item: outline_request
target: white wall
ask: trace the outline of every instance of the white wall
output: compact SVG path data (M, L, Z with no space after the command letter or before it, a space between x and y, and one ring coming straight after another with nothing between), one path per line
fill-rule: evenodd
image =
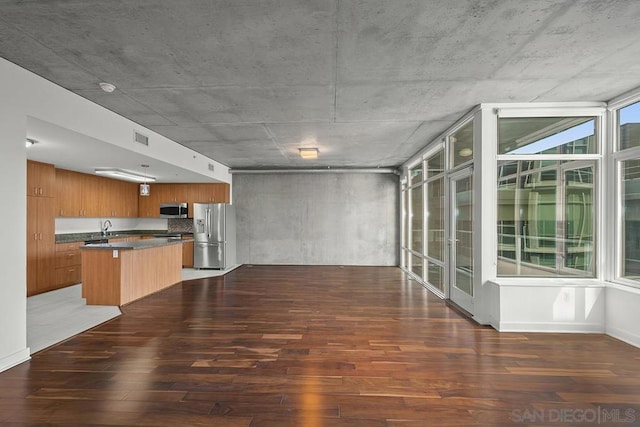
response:
M490 281L485 288L485 296L487 304L491 308L486 315L487 323L502 332L567 332L604 333L640 348L640 289L628 286L607 282L599 283L595 282L591 285L580 284L574 285L551 284L544 286L537 284L499 284Z
M144 150L144 155L188 169L198 168L203 174L222 182L231 182L231 177L226 166L203 157L194 160L192 151L160 135L49 82L5 60L0 58L0 193L3 206L13 207L5 212L0 212L5 243L0 249L0 268L2 280L0 288L0 324L2 328L0 335L0 372L28 358L29 352L26 346L26 156L24 143L27 133L27 118L32 117L132 151ZM134 130L142 130L155 141L153 147L132 147L129 143ZM215 172L208 172L208 163L214 163Z
M540 283L500 283L499 288L499 318L496 327L499 331L540 332L568 332L601 333L605 332L605 309L606 293L604 283L595 283L591 285L584 284Z
M11 110L16 95L7 89L7 85L0 80L0 133L0 199L5 207L10 205L11 209L0 209L0 222L3 226L3 234L4 244L0 246L0 372L29 358L29 350L26 346L26 228L26 157L24 140L26 136L26 118Z
M608 283L606 291L606 333L612 336L640 348L640 289L638 289L627 286Z

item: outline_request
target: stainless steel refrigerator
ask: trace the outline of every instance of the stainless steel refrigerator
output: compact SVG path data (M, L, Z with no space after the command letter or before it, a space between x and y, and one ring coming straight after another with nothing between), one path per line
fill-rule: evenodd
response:
M206 204L194 203L193 211L194 259L194 269L228 269L236 264L236 227L235 206L227 204Z

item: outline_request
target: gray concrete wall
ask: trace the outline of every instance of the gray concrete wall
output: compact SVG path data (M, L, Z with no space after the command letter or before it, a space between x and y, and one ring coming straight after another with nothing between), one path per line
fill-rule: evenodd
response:
M398 176L390 174L341 173L315 173L299 174L283 173L279 174L238 174L233 176L233 202L236 206L237 224L238 262L245 264L346 265L372 265L393 266L398 265L399 228L398 201Z

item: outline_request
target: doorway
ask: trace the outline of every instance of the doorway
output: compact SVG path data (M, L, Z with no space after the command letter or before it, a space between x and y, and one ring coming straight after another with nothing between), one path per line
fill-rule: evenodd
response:
M474 295L473 276L474 272L473 257L473 233L474 229L473 212L474 199L473 194L473 167L468 167L460 171L454 173L449 176L450 212L448 240L449 246L449 260L447 264L449 289L449 299L454 303L470 313L474 314Z

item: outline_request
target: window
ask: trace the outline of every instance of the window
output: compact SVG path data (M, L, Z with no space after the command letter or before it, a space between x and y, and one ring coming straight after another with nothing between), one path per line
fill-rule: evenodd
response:
M456 167L472 160L473 158L473 120L464 126L449 137L450 148L451 152L451 161L452 167Z
M427 175L429 179L444 172L444 166L445 168L444 159L444 150L440 150L435 154L427 159Z
M552 117L548 118L499 118L499 132L498 149L501 156L497 167L498 193L498 219L497 223L498 255L498 276L526 276L549 277L567 276L580 277L595 277L594 249L595 245L595 202L597 159L576 159L574 155L597 154L596 121L594 117ZM525 160L508 160L508 156L514 154L530 158ZM549 154L557 155L557 160L539 156Z
M583 161L535 161L533 167L528 161L500 162L498 169L503 171L517 169L516 173L498 177L498 275L555 276L563 275L591 277L595 274L593 262L595 221L594 214L594 182L595 160Z
M413 185L422 181L423 177L423 167L421 162L420 164L410 169L409 173L410 175L410 185Z
M427 189L428 200L427 209L427 233L428 237L427 244L427 255L440 261L444 261L444 232L445 211L444 188L444 177L442 176L427 183Z
M419 185L411 189L411 232L410 249L418 253L422 254L423 252L423 186Z
M412 271L418 278L422 279L423 275L423 258L415 255L416 254L412 254L411 259L412 257Z
M444 149L441 149L427 159L426 206L427 235L426 250L427 259L426 264L426 281L440 291L444 290L445 229L445 182L444 171L445 161Z
M627 279L640 280L640 160L630 160L622 162L622 235L624 240L622 262L622 276Z
M499 137L498 154L593 154L597 153L597 147L595 135L595 119L591 117L552 117L550 118L503 118L499 120Z
M640 102L624 107L618 110L618 134L619 148L622 150L640 146Z

